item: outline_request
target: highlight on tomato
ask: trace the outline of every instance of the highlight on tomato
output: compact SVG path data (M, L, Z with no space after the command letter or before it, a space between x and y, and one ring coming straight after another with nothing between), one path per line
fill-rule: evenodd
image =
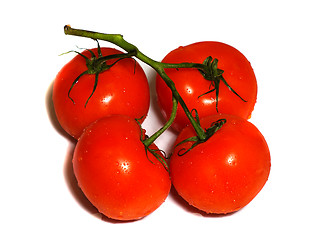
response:
M220 42L208 41L203 42L199 42L175 49L166 55L162 62L165 63L179 63L188 62L213 64L213 79L206 79L203 75L200 70L192 68L173 68L165 69L166 73L175 84L177 90L190 110L196 109L200 117L221 113L225 113L239 116L246 119L250 118L256 102L257 94L257 83L255 75L250 63L244 55L232 46ZM159 75L156 76L156 88L158 104L165 119L170 117L172 106L172 92ZM178 107L176 118L172 126L179 133L189 122L184 112L182 107Z
M146 76L141 66L133 58L129 58L129 54L122 53L121 51L111 48L97 48L85 50L81 53L79 53L68 63L62 68L55 78L53 86L53 101L56 114L58 120L63 129L69 134L75 138L79 138L84 128L96 120L112 114L121 114L144 120L149 110L150 96L148 81Z
M171 183L167 167L162 161L158 160L152 152L147 150L141 140L143 134L139 125L135 120L127 116L119 115L114 115L98 120L87 127L77 143L73 158L73 168L79 186L90 202L97 208L99 212L112 219L121 220L136 220L144 217L156 210L166 199L170 191ZM153 144L149 147L156 152L159 152L158 148ZM161 153L159 156L164 157Z
M226 119L226 121L218 131L204 143L200 143L190 150L194 143L190 141L184 142L183 141L195 135L194 129L190 126L184 128L178 137L175 143L176 146L170 160L170 173L173 185L180 196L184 199L191 205L207 213L225 214L237 211L245 206L258 194L265 184L268 178L270 172L271 162L270 153L265 139L258 129L250 122L240 117L226 114L219 114L205 117L201 121L201 126L207 128L221 119Z

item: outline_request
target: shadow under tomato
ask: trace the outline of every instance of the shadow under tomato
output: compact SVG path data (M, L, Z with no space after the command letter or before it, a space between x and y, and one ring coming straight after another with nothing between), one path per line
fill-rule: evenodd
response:
M234 214L235 214L235 212L231 213L223 214L207 213L203 211L198 209L187 202L177 193L176 189L172 186L169 196L174 202L178 204L181 208L187 212L195 215L199 215L203 217L210 218L220 218L230 216Z
M72 161L73 157L74 147L75 149L75 143L71 143L68 147L67 150L64 167L64 176L66 184L70 192L79 205L88 212L92 214L94 214L99 211L97 211L97 210L90 202L83 193L81 189L79 187L76 178L74 174Z

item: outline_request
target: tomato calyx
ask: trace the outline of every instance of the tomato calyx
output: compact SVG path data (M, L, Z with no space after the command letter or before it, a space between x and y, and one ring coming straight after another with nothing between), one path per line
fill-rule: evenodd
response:
M153 165L155 163L149 158L148 153L149 152L161 163L167 172L169 172L169 168L167 163L165 159L167 159L166 152L157 148L152 148L150 147L153 142L156 138L152 136L153 137L149 137L149 136L145 134L145 130L143 129L141 124L140 121L143 118L138 118L140 119L135 119L135 120L140 128L140 140L143 144L144 145L147 158Z
M86 109L86 106L96 90L99 79L99 74L103 72L108 70L115 65L115 64L123 59L130 58L136 55L134 51L127 53L115 54L104 56L102 54L100 46L98 41L96 40L98 44L97 51L98 49L98 56L96 56L94 52L89 49L85 49L91 54L91 58L90 58L79 52L75 51L71 51L69 52L74 52L84 58L86 62L87 70L81 73L73 82L68 92L68 97L75 105L75 103L70 94L73 88L79 81L84 75L95 75L95 80L93 88L91 93L86 102L84 106ZM107 61L114 59L116 60L112 63L107 65ZM133 59L135 63L134 66L134 72L135 70L136 65L136 61L137 60Z
M241 99L242 101L247 102L247 101L242 98L228 83L224 78L223 76L224 70L219 69L218 66L218 59L214 58L214 59L210 56L205 59L203 63L203 64L207 67L202 70L203 69L199 69L199 70L202 75L206 80L211 81L210 87L210 90L200 95L198 98L215 91L216 93L216 109L218 113L218 105L219 87L220 81L222 81L228 89Z
M209 128L205 129L205 136L206 137L202 138L197 135L186 139L178 143L174 148L175 148L187 142L193 142L193 144L187 149L183 148L181 149L177 152L178 156L182 156L184 155L200 144L205 142L210 138L226 123L226 119L220 119L214 122L213 122ZM200 122L196 108L191 111L196 113L195 117L196 121L200 126Z

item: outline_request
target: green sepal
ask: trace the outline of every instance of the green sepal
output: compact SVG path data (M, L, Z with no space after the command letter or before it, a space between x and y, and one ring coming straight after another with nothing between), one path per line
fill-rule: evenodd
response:
M137 123L140 129L140 141L143 143L145 150L146 155L148 160L153 164L156 164L149 158L148 153L149 152L161 163L167 172L169 172L169 168L167 163L165 159L167 159L166 152L162 150L158 149L151 149L150 146L146 146L144 143L144 141L148 138L150 138L146 135L142 133L144 133L144 131L140 122L139 122L143 117L134 120L137 122Z
M62 54L61 55L73 52L76 53L85 59L86 63L86 65L88 69L80 74L73 82L68 92L68 98L75 104L74 100L70 97L70 94L73 88L79 81L84 75L95 75L95 80L93 88L91 93L84 106L86 108L87 105L89 101L95 92L96 89L98 84L99 79L99 75L103 72L108 70L115 65L115 64L123 59L130 58L136 54L136 52L124 53L108 55L109 56L102 56L102 53L101 48L99 42L95 38L95 41L97 41L98 56L95 55L93 51L89 49L84 49L86 50L91 54L91 58L89 58L83 54L79 52L73 50ZM114 62L108 65L106 62L113 59L117 59ZM135 73L136 65L136 61L137 60L133 59L135 61L134 68L134 75Z
M205 142L210 138L226 123L226 119L220 119L215 122L212 123L210 127L205 130L206 136L206 138L205 139L201 139L197 137L199 136L194 136L186 139L177 144L176 144L175 148L187 142L193 142L193 143L190 148L187 149L183 148L181 149L177 152L178 156L182 156L184 155L200 144Z
M222 81L228 89L242 100L242 101L247 102L247 101L242 98L228 83L224 78L223 75L224 71L223 70L218 68L218 59L214 58L213 60L211 56L209 56L203 61L203 65L207 66L206 67L206 68L202 70L200 68L199 70L202 75L206 80L211 81L210 88L210 90L202 94L197 98L199 98L207 94L211 93L215 91L216 93L216 110L218 113L218 103L219 91L220 81Z

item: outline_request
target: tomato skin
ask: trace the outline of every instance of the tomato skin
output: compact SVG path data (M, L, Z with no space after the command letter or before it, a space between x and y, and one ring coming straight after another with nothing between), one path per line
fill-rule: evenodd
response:
M99 120L87 127L77 143L73 158L73 167L79 186L92 204L103 214L110 218L118 220L134 220L139 219L149 214L159 207L165 200L170 190L171 184L169 174L164 167L152 154L148 152L148 160L143 143L140 140L140 129L137 122L128 116L114 115Z
M263 187L267 180L269 175L271 163L268 146L264 138L257 128L251 123L244 119L239 117L225 114L218 114L201 119L201 123L202 127L209 127L213 121L224 118L228 121L213 136L204 143L200 144L187 153L182 156L178 156L178 151L183 148L188 149L192 143L185 143L176 147L174 152L170 160L170 171L173 184L178 193L191 205L199 209L208 213L224 214L234 212L247 205L259 192ZM194 131L192 127L188 125L179 135L175 143L176 144L194 135Z
M219 42L198 42L186 46L177 48L166 55L162 62L167 63L178 63L187 62L202 63L206 58L210 56L218 59L218 68L224 71L223 76L230 86L247 102L243 102L240 98L228 89L222 81L220 83L218 101L218 113L216 109L216 91L202 96L201 95L209 91L211 82L205 79L197 69L165 69L166 73L174 82L177 90L190 110L195 109L198 111L200 117L221 113L225 113L239 116L248 119L253 111L257 96L257 81L253 70L249 62L243 54L236 49L226 44ZM165 119L170 117L172 106L172 94L170 90L159 75L156 76L156 87L158 104ZM179 106L176 118L172 126L176 131L180 132L189 122L181 106Z
M56 115L60 124L66 132L77 139L81 134L84 128L96 120L111 114L118 114L127 115L138 119L142 117L141 121L143 121L147 114L149 109L150 99L149 85L145 74L141 66L132 59L124 59L118 62L111 68L99 74L99 78L96 90L85 107L86 102L92 92L95 81L95 75L85 75L81 77L70 92L70 96L75 103L68 97L69 90L74 80L83 72L87 70L85 59L81 56L77 55L59 71L55 79L53 86L53 101ZM120 51L112 48L101 48L103 56L122 53ZM90 52L86 50L81 53L91 59ZM116 59L107 61L107 64L112 64ZM97 55L97 48L91 50Z

